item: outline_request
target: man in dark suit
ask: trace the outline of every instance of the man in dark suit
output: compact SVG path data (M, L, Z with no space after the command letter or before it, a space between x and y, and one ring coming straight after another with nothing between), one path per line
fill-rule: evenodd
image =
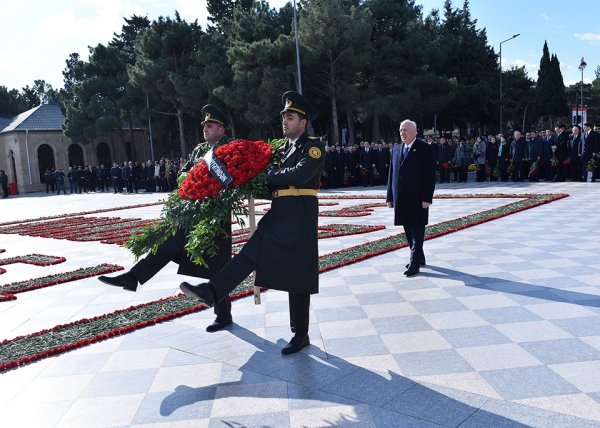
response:
M207 267L200 266L192 261L184 248L187 241L187 234L185 230L181 229L158 248L156 254L149 254L138 262L127 272L114 277L100 276L99 280L110 285L119 286L130 291L136 291L138 283L143 284L149 280L171 261L179 264L178 273L202 278L210 278L222 269L231 258L232 246L230 217L222 225L224 234L217 235L217 254L207 259ZM225 128L227 124L227 116L215 106L210 104L203 107L202 112L204 119L202 123L205 143L199 144L193 151L188 162L184 166L182 170L184 172L191 168L211 149L232 141L225 134ZM231 301L227 295L213 308L217 319L205 329L209 332L219 331L232 323L231 308Z
M290 325L295 335L281 353L286 355L298 352L310 344L308 335L310 295L318 293L319 278L318 255L318 208L317 191L324 166L324 145L319 139L309 136L306 130L310 119L315 117L315 111L307 99L297 92L289 91L283 95L284 108L281 112L283 132L288 140L289 148L280 167L269 171L266 184L274 191L271 208L258 224L254 234L230 263L207 283L192 285L185 282L179 286L186 295L195 297L208 306L212 306L228 294L253 271L256 271L255 285L289 292Z
M557 176L558 181L566 181L567 175L568 177L569 167L563 163L568 157L568 146L569 136L565 129L565 125L561 123L557 123L555 127L556 135L554 139L554 144L552 147L553 152L556 157L558 161L557 170Z
M361 167L361 181L364 187L371 186L374 184L373 177L373 169L376 168L376 155L375 151L371 147L369 142L365 142L363 151L359 153L359 163Z
M534 174L529 177L531 181L539 181L541 173L540 163L542 163L542 139L538 135L537 131L531 131L531 137L528 143L529 159L531 163L530 168L531 171L531 166L537 161L537 169Z
M404 274L409 277L419 274L420 266L426 265L423 249L425 227L428 222L428 211L431 204L435 187L436 175L436 161L433 148L423 141L416 139L417 131L416 123L406 119L400 126L400 135L403 143L394 148L391 159L386 201L389 208L394 208L394 224L403 226L407 241L411 250L410 262Z
M584 131L582 136L583 140L582 168L583 172L583 177L586 178L587 176L587 166L590 160L596 156L600 150L600 136L597 132L592 129L592 125L590 123L586 123L582 126ZM596 180L595 173L592 177L592 181Z
M581 129L579 125L574 125L572 128L572 133L569 138L568 145L569 147L570 171L569 175L572 181L582 181L582 165L583 143L581 139Z
M542 157L544 165L542 177L547 181L551 181L554 177L554 169L551 160L554 153L552 147L554 144L554 136L551 129L545 130L545 135L542 140Z
M523 181L523 172L522 165L527 153L527 142L519 130L515 130L513 134L514 137L511 161L513 168L513 175L512 177L513 181Z

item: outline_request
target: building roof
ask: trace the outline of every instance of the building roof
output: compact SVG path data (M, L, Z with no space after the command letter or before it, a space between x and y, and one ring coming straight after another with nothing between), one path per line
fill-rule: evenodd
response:
M15 131L23 131L27 130L32 131L62 131L62 125L64 121L64 116L59 106L55 104L43 104L38 106L11 118L11 123L4 127L0 133Z
M0 134L9 132L30 130L28 131L58 131L62 132L62 128L65 118L58 104L42 104L11 118L4 118L0 117ZM139 124L133 123L133 129L145 129ZM128 128L127 123L124 123L124 129Z
M7 117L0 117L0 132L7 126L11 123L12 119Z

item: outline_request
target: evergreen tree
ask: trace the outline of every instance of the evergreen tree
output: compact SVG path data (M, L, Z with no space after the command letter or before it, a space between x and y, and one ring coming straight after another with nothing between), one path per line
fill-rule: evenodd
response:
M107 45L100 44L90 49L89 62L82 62L77 54L72 54L67 63L67 68L63 73L65 80L65 94L69 94L66 103L66 110L64 128L65 134L74 140L85 143L100 136L120 135L123 131L123 120L129 125L129 141L133 141L132 109L145 101L140 91L133 91L128 82L127 65L135 62L134 46L135 36L149 26L148 18L135 16L126 19L120 35L116 35Z
M543 47L543 54L540 63L540 67L538 71L538 78L535 93L535 111L538 116L548 116L551 127L554 116L563 116L567 114L567 102L562 75L558 58L553 54L551 57L546 40Z
M529 129L531 125L535 123L534 110L535 91L534 90L534 81L528 76L524 66L520 67L515 66L510 69L503 72L503 86L506 90L503 100L505 120L512 122L514 128L520 129L524 132Z
M156 90L163 101L169 105L169 109L158 113L175 116L178 122L180 150L182 156L186 156L188 152L185 135L184 115L201 109L203 100L206 99L206 88L203 83L198 77L195 67L196 54L201 38L201 30L197 22L189 23L181 19L176 11L174 19L161 17L152 23L149 29L139 35L135 43L136 57L135 64L127 67L130 81L132 85L145 91Z
M444 7L444 17L440 28L441 34L441 44L446 54L444 60L436 63L433 71L450 79L455 79L456 85L456 95L454 100L447 104L444 114L445 119L463 127L469 124L481 124L491 121L493 112L498 107L494 95L496 88L498 66L497 57L492 47L488 45L486 29L477 30L476 26L477 20L470 17L469 2L465 0L462 9L453 9L450 0L446 0Z
M225 104L236 132L246 131L246 135L264 138L268 135L274 135L279 127L274 107L279 105L281 94L292 87L294 72L294 58L293 41L290 35L291 29L291 9L283 8L279 12L271 8L265 1L255 2L253 8L247 10L240 6L236 6L226 39L227 47L227 59L229 66L231 81L224 80L214 89L213 94ZM226 72L228 67L219 62L219 70Z
M329 102L331 115L331 137L329 141L334 145L339 142L338 103L338 93L340 89L356 80L358 72L357 66L362 60L362 56L370 51L371 15L368 9L360 7L351 0L311 0L300 13L300 37L303 47L305 67L307 80L314 89L326 97Z
M15 116L24 111L28 109L26 102L22 95L18 90L14 89L9 90L4 86L0 86L0 117L11 117Z

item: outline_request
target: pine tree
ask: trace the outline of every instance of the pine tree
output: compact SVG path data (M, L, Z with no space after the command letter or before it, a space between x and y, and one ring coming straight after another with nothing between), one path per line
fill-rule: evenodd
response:
M546 40L543 47L543 54L540 63L540 67L538 71L538 78L536 86L534 103L537 116L549 116L551 127L553 120L553 116L562 116L567 114L567 102L563 80L558 59L554 54L551 57Z

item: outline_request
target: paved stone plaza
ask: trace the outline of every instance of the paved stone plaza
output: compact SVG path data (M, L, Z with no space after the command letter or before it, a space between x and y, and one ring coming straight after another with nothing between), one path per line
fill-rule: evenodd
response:
M285 357L279 352L290 337L286 293L267 291L259 306L250 297L233 302L234 325L228 330L210 334L203 330L215 317L208 309L45 359L0 374L0 420L3 427L159 426L164 427L474 427L535 426L546 427L600 427L600 183L477 183L437 185L436 194L509 193L569 193L569 197L426 241L427 265L418 277L407 279L402 275L409 251L403 248L321 274L321 292L311 299L311 345L300 353ZM102 284L94 277L18 294L16 300L0 302L0 339L8 339L177 294L180 281L190 278L176 275L177 266L172 264L134 293ZM32 253L66 257L65 263L46 267L18 264L5 265L0 285L103 263L114 263L130 268L134 256L118 245L0 234L0 259ZM86 195L27 195L0 201L1 222L155 202L165 194L116 195L99 193ZM320 217L320 225L336 223L386 225L381 231L319 240L321 255L402 232L393 225L392 210L381 207L362 217ZM430 225L506 204L512 200L494 198L434 199ZM103 213L95 216L158 218L160 205ZM344 189L337 194L383 195L383 187ZM327 199L340 205L321 207L321 211L367 203L374 200Z

